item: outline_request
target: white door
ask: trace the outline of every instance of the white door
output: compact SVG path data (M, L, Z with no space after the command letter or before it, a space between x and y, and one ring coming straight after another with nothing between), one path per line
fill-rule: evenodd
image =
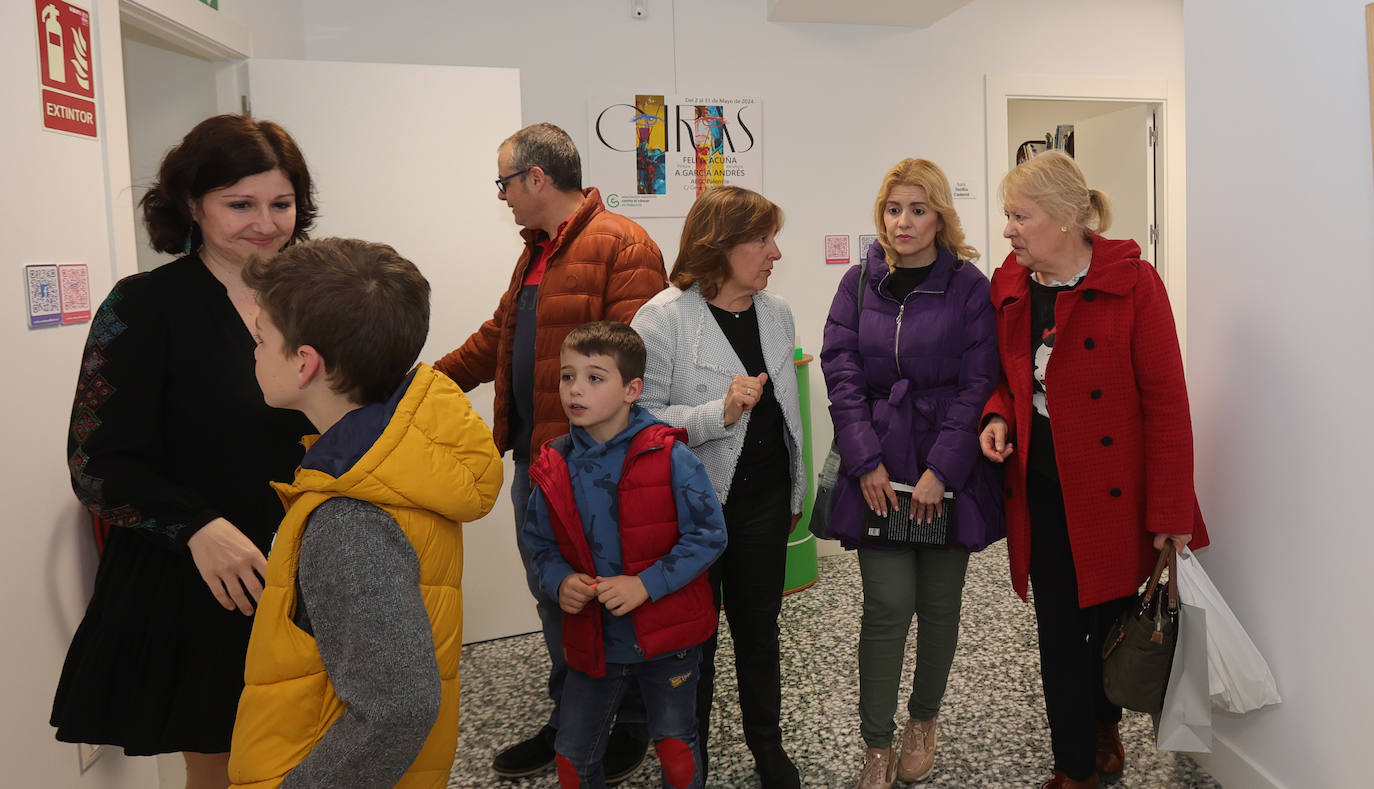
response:
M1113 222L1105 236L1116 239L1135 239L1140 246L1145 259L1158 266L1154 242L1155 217L1155 181L1154 148L1150 134L1154 124L1155 104L1131 103L1119 110L1078 120L1074 129L1075 158L1082 169L1089 185L1106 193L1111 201Z
M319 217L312 237L345 236L390 244L419 267L432 286L431 332L420 359L430 363L462 343L491 314L508 283L522 246L508 209L495 198L496 152L500 142L521 126L519 71L510 69L305 61L251 60L247 64L248 95L254 117L280 122L297 140L316 182ZM488 517L464 526L464 643L536 631L539 625L515 543L515 525L509 497L503 494ZM489 425L492 417L492 386L482 385L468 395ZM505 468L508 489L513 466L507 457Z

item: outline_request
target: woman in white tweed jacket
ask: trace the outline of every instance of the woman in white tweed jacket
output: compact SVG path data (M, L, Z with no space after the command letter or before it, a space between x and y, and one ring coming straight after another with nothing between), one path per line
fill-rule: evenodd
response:
M733 638L744 732L765 789L800 787L799 776L781 743L778 627L788 536L800 516L807 480L801 457L802 433L793 351L795 345L793 317L785 300L764 291L775 262L781 257L774 238L783 223L780 209L759 194L736 187L720 187L706 191L688 212L670 286L642 306L631 323L646 342L647 362L640 404L664 422L687 429L689 445L705 466L724 510L728 536L727 550L711 569L711 584L724 608ZM704 645L697 710L704 782L708 765L707 733L714 686L715 636Z

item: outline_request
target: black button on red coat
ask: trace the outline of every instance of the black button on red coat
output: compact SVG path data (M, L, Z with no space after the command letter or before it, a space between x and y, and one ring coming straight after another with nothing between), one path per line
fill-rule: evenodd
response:
M1118 488L1114 488L1110 490L1110 495L1113 497L1120 497L1122 494L1122 490Z
M1095 347L1095 341L1090 337L1084 340L1084 347L1090 350Z
M1113 441L1112 436L1102 436L1101 443L1104 447L1108 447L1112 445Z

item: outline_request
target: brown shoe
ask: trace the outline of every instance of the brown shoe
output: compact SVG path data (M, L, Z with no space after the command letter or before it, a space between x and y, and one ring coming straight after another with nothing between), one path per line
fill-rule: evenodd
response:
M1097 745L1096 752L1096 769L1103 784L1113 784L1120 780L1124 767L1124 748L1119 733L1119 724L1098 722L1096 726Z
M1097 789L1100 785L1098 775L1094 772L1086 781L1075 781L1059 770L1055 770L1051 779L1041 785L1041 789Z
M866 751L864 765L856 789L892 789L895 774L895 765L892 748L876 748L870 747Z
M896 775L903 782L916 782L925 780L933 772L936 737L937 719L933 718L928 721L919 721L913 718L909 718L901 738L901 746Z

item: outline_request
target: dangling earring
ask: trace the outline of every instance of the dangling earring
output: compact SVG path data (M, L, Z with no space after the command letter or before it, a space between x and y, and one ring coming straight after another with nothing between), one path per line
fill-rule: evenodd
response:
M192 250L192 244L195 230L197 226L196 222L192 221L189 226L182 255L189 255Z

